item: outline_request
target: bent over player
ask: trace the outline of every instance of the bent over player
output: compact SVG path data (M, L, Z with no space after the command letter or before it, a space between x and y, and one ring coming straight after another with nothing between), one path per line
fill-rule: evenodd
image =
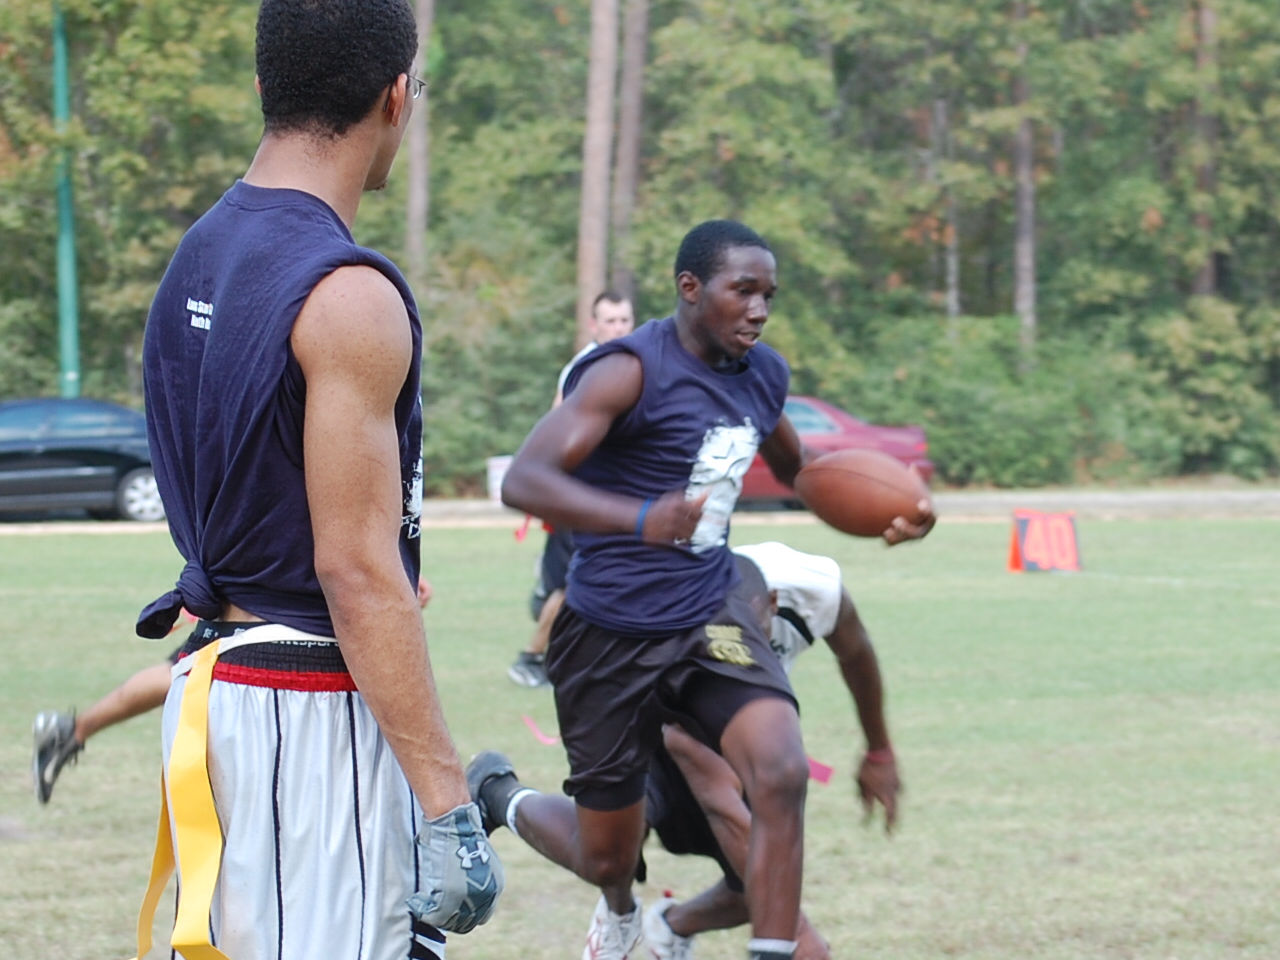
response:
M418 41L408 0L264 0L258 16L256 61L266 132L248 171L183 238L158 290L146 326L144 369L150 446L173 537L186 563L174 590L142 611L140 635L164 636L184 605L201 619L177 666L162 720L167 804L181 887L174 939L179 951L234 959L443 957L443 928L465 931L489 916L501 885L500 867L485 838L435 691L414 589L419 571L421 489L420 324L410 288L391 261L354 243L350 231L363 191L384 186L421 82L407 75ZM162 877L168 836L161 832L155 872Z
M578 550L570 568L564 607L554 623L546 663L571 772L564 789L576 801L571 818L549 798L523 793L510 768L497 754L482 754L467 772L490 829L504 821L541 853L602 889L584 955L587 960L623 960L639 938L642 914L630 890L644 830L644 780L666 714L725 756L744 786L754 812L745 875L753 937L747 947L752 960L780 960L794 954L803 856L803 806L808 772L793 693L750 607L730 592L737 574L726 541L729 520L747 468L759 450L778 478L789 485L808 457L782 410L790 375L783 359L759 341L776 287L775 257L757 233L734 221L710 221L692 229L681 243L674 269L678 298L676 314L598 348L578 362L567 380L564 403L539 421L516 456L502 489L506 503L575 530ZM896 536L919 535L906 526L895 526Z
M834 560L797 551L781 543L767 542L734 548L742 581L738 588L766 622L772 648L789 673L796 659L822 637L835 655L843 679L852 696L867 745L856 780L868 817L877 802L884 807L886 830L895 824L900 783L884 714L882 680L874 648ZM655 753L646 789L646 821L668 852L712 857L722 866L723 879L684 904L664 896L644 914L644 939L655 960L687 960L697 933L736 926L749 920L741 879L752 815L743 801L739 780L723 759L678 727L665 725L663 746ZM802 915L797 934L797 960L821 960L828 955L826 944Z

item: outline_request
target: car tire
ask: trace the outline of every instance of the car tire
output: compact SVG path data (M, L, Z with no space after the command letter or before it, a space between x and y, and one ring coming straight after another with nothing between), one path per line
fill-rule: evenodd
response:
M150 467L142 467L130 471L124 475L117 487L115 500L117 516L125 520L143 522L157 522L165 519L165 510L159 494L154 474Z

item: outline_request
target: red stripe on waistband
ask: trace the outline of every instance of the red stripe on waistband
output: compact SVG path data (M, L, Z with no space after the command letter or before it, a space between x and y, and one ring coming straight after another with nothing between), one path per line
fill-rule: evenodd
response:
M304 672L248 667L219 661L214 667L212 678L220 681L269 688L313 692L338 692L353 691L357 689L350 674L345 672Z

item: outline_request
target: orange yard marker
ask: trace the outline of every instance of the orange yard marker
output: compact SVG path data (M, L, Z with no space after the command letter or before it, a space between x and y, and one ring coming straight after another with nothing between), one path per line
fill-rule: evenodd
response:
M1007 569L1012 572L1079 571L1081 567L1075 522L1073 513L1048 513L1019 509L1014 512Z

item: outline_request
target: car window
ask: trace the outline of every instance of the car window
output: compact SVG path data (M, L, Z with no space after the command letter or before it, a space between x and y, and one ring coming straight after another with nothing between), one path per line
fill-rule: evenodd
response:
M25 404L0 410L0 441L18 441L36 438L47 417L47 408L37 404Z
M827 434L839 432L837 425L829 418L811 405L802 401L789 399L785 402L784 411L798 433L803 434Z
M107 407L92 405L68 405L57 408L54 413L50 436L57 439L82 438L91 439L137 436L139 429L135 417L126 411L117 411Z

